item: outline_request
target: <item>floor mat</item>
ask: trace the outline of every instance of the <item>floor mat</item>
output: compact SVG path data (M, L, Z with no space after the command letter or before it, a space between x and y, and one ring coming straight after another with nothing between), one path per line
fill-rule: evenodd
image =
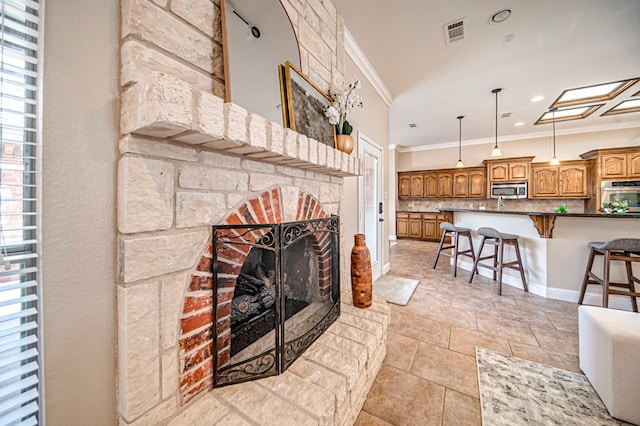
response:
M627 423L612 418L588 380L586 376L507 355L476 347L476 354L483 426L548 425L626 425Z
M379 277L373 284L373 293L387 301L387 302L399 305L406 305L418 284L418 280L395 276L387 274Z

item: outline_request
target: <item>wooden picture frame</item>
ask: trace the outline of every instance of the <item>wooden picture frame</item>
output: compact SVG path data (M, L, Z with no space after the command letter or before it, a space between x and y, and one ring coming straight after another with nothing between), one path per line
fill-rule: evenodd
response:
M281 81L281 90L283 121L283 125L335 149L335 126L329 123L328 119L324 114L324 108L332 104L330 98L293 65L288 61L280 67Z

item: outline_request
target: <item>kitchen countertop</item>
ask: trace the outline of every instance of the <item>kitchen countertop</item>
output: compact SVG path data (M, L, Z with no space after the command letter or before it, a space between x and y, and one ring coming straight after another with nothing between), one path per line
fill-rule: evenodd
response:
M541 238L552 238L556 217L588 218L607 219L623 220L624 219L640 219L640 212L616 214L592 213L566 213L544 212L511 211L505 210L487 210L471 209L449 208L438 208L439 211L447 214L447 221L453 222L453 215L455 212L468 213L491 214L516 215L529 216L538 232Z
M424 213L431 214L436 214L441 213L440 211L436 210L420 210L416 211L410 210L396 210L396 213L411 214L420 214Z
M495 210L464 209L458 208L439 208L438 212L466 212L479 213L502 214L518 215L539 216L571 217L590 218L603 218L626 219L636 219L640 218L640 212L632 212L616 214L594 213L567 213L523 211Z

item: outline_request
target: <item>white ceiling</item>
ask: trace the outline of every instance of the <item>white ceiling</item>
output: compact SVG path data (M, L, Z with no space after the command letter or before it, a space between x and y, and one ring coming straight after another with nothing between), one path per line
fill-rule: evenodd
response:
M458 144L458 116L463 114L462 131L463 145L493 141L495 137L495 95L490 92L495 88L503 88L498 98L498 114L510 112L512 117L498 120L498 140L551 135L551 125L532 125L565 89L640 77L640 0L333 0L345 20L346 26L394 98L390 108L390 144L409 147L422 146L449 146ZM601 117L602 112L640 91L640 81L585 119L556 123L557 134L575 133L629 127L640 127L640 112ZM466 38L447 46L443 25L466 17ZM499 24L489 24L492 13L504 8L512 9L511 18ZM544 101L533 103L529 100L536 95L545 96ZM416 123L419 127L410 129L408 123ZM517 121L523 121L525 126L515 127Z

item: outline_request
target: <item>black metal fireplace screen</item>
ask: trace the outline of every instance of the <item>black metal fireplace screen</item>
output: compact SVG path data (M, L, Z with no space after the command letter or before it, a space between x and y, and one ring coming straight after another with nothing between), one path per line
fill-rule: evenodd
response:
M339 238L339 216L326 218L279 224L217 226L213 228L214 309L213 316L214 344L214 388L283 373L340 315Z

